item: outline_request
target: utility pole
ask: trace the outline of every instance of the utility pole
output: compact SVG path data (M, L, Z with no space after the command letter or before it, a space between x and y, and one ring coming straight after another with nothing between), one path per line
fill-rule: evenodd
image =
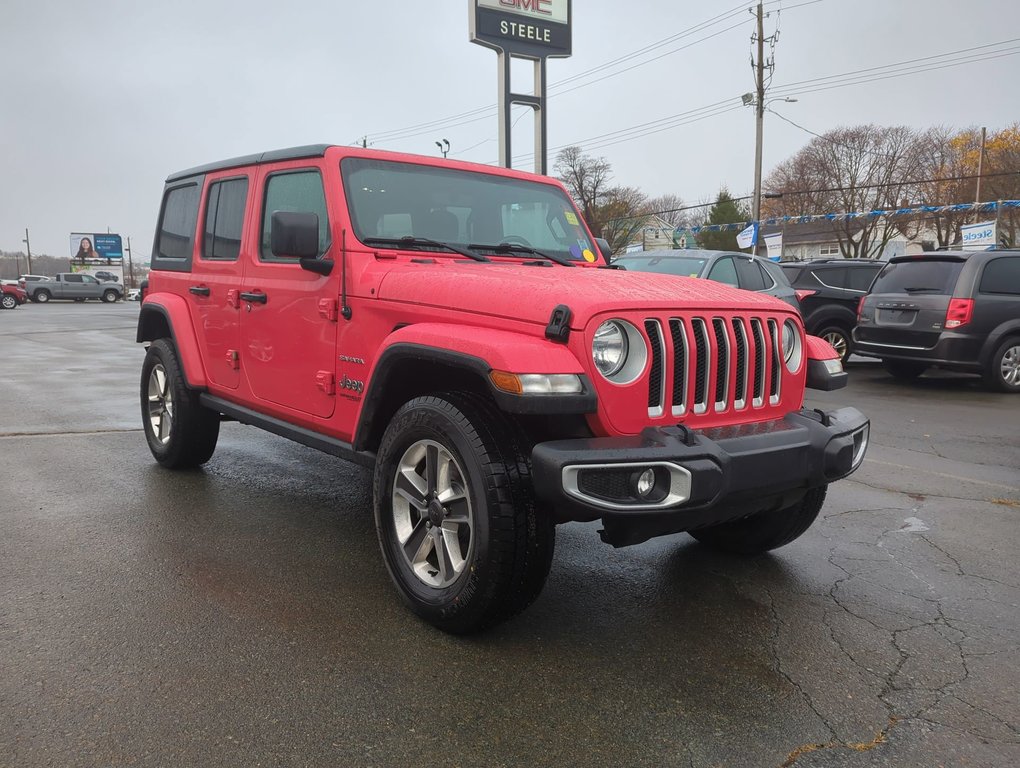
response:
M975 201L976 206L981 202L981 181L986 140L986 127L982 127L981 132L981 139L979 152ZM981 217L975 209L976 220Z
M27 265L28 272L25 274L32 274L31 257L31 253L29 233L29 229L25 228L25 234L26 236L23 241L26 245L27 255Z
M763 123L765 107L764 58L764 46L763 5L759 2L756 9L757 23L757 60L755 65L756 77L756 97L755 104L756 126L755 163L755 172L754 195L752 209L752 218L754 222L760 222L763 133ZM756 242L754 251L758 251Z

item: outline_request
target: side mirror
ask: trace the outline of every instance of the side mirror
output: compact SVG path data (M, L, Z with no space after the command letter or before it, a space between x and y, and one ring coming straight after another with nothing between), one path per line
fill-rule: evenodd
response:
M272 215L270 244L273 255L280 258L297 258L302 269L322 275L329 275L333 267L333 261L318 258L319 252L319 227L317 214L309 212L296 212L274 211Z
M600 237L594 239L601 252L604 260L607 264L610 263L612 255L612 250L607 240Z
M318 255L319 237L318 214L307 212L296 212L274 211L271 218L271 250L274 256L281 258L315 259Z

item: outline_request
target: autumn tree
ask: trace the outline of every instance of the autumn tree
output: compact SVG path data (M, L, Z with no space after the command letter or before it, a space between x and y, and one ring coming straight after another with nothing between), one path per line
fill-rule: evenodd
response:
M750 214L746 207L736 202L725 187L720 190L714 204L709 211L705 224L728 224L745 222L750 218ZM720 250L733 251L738 250L736 231L703 231L698 234L698 241L703 248L710 250Z
M782 193L783 209L800 209L803 213L854 212L898 207L906 188L904 182L917 177L916 133L909 128L863 125L836 129L814 139L794 156L778 166L766 179L763 189L775 193ZM874 258L880 255L896 230L880 217L859 217L834 223L834 232L843 256L849 258Z

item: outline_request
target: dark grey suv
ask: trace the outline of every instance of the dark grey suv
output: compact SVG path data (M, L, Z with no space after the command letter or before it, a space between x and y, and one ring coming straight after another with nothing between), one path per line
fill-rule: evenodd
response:
M897 378L915 379L931 366L980 374L992 389L1020 393L1020 251L944 252L892 258L876 279L869 294L862 300L854 340L856 354L881 358L888 371Z

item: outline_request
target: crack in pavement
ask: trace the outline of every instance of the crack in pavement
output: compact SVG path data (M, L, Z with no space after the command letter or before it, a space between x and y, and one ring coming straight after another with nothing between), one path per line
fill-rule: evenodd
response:
M806 754L822 750L835 749L846 749L859 752L871 751L880 745L886 743L889 732L899 720L894 716L890 716L889 721L885 727L877 732L871 741L854 743L832 741L825 743L806 744L796 748L788 754L786 759L778 768L791 768L799 758Z

